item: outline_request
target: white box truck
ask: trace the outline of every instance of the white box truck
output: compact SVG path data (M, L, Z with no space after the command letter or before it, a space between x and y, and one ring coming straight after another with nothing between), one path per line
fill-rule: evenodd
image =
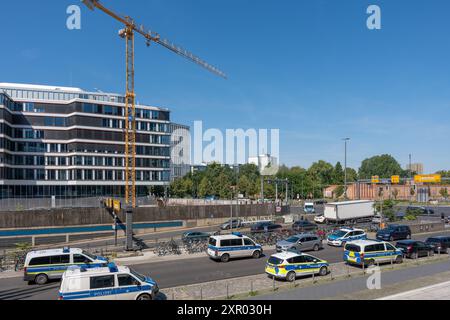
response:
M335 223L358 222L370 222L375 215L374 201L366 200L360 200L356 201L350 201L330 203L326 204L324 213L327 223Z

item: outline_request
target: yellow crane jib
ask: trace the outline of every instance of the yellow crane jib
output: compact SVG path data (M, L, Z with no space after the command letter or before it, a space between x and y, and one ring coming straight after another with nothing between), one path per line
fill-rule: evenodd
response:
M81 0L89 9L93 10L97 8L123 24L124 28L119 31L119 36L126 40L126 89L125 102L126 106L125 115L125 127L124 132L125 148L124 152L125 156L125 200L127 205L131 205L134 209L136 206L136 120L135 101L136 101L134 77L135 70L134 61L134 37L135 33L142 35L146 40L147 47L154 42L171 51L201 66L211 72L226 79L227 77L225 73L181 47L165 39L161 39L159 34L146 28L143 24L138 26L132 18L128 16L122 16L103 6L99 0Z

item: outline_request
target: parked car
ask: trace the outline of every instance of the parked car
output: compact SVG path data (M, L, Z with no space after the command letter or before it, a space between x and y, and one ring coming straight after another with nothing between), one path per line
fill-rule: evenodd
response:
M378 215L375 215L372 219L372 223L378 223L378 224L382 222L382 216Z
M319 215L314 218L314 222L319 223L317 224L322 224L326 223L326 219L324 215Z
M261 222L256 224L251 227L251 232L273 232L282 229L282 226L278 224L275 224L271 222Z
M319 227L315 224L307 220L300 220L293 223L292 228L294 231L303 232L309 232L316 231L318 228Z
M426 240L425 243L434 247L435 254L436 253L450 253L450 236L437 236L435 237L431 237Z
M315 210L314 203L310 202L308 204L308 202L304 204L304 209L303 209L306 214L314 214L315 212Z
M425 242L414 240L404 240L396 242L396 247L402 250L404 257L415 259L421 257L423 257L434 254L434 246L425 243Z
M232 219L222 224L220 227L223 230L230 230L232 227L233 229L242 227L242 220L238 219Z
M376 235L377 240L389 241L393 241L407 239L411 239L411 231L408 225L399 225L393 224L391 225L390 225L386 228L378 231Z
M406 213L407 215L411 214L415 214L417 213L421 215L432 215L434 214L434 210L425 207L417 206L409 206L408 208L407 206Z
M298 234L277 242L276 247L277 252L287 251L291 251L300 252L311 250L317 251L323 248L322 241L317 235L304 233L305 234Z
M183 242L200 241L204 241L208 239L209 239L210 235L209 233L201 232L184 232L182 236L182 240Z

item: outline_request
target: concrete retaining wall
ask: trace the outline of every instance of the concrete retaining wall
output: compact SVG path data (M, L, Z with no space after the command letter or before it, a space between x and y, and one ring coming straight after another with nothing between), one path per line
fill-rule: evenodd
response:
M0 229L27 228L53 227L72 226L95 225L104 225L111 224L112 220L111 216L106 209L98 208L77 208L71 209L37 210L17 212L0 212ZM133 220L135 223L140 222L151 222L178 220L187 221L201 219L222 219L229 218L231 214L231 210L229 205L220 205L214 206L209 205L205 206L172 206L164 208L154 207L144 207L135 209ZM236 206L233 206L233 217L251 217L268 216L275 213L275 207L271 204L252 204L248 205L240 205L236 215ZM122 221L126 221L123 213L118 216Z

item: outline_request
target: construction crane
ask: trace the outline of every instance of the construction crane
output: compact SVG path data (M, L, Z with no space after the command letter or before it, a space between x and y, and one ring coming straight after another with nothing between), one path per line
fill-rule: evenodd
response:
M102 11L122 23L125 27L119 31L119 35L126 40L126 89L125 102L126 106L125 113L125 159L126 165L125 178L126 182L125 191L125 201L128 206L136 207L136 120L135 104L136 98L135 94L134 71L134 36L136 32L145 38L147 46L154 42L191 61L203 67L213 73L223 78L227 78L225 74L217 68L211 65L184 49L165 39L161 39L159 34L147 29L142 25L138 25L130 16L122 16L113 12L102 5L99 0L81 0L87 7L92 10L96 8Z

